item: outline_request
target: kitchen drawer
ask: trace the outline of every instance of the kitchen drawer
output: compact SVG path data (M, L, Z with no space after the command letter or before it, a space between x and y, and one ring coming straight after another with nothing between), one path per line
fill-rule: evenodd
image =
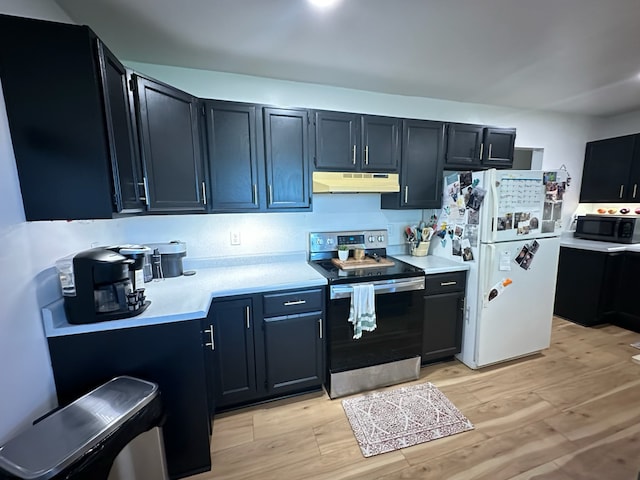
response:
M462 271L430 275L426 275L425 284L425 294L430 295L460 291L464 291L466 282L466 272Z
M268 317L294 314L302 312L322 311L324 307L323 302L323 289L314 289L294 291L289 291L280 293L266 294L263 297L263 314L265 318Z

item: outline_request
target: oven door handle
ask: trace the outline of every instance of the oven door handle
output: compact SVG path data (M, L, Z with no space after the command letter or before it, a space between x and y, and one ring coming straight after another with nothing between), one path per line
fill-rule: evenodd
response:
M373 284L375 293L377 295L425 289L425 279L424 276L407 279L390 280L367 282L358 282L358 284ZM337 299L350 297L353 290L353 285L335 285L330 287L330 299Z

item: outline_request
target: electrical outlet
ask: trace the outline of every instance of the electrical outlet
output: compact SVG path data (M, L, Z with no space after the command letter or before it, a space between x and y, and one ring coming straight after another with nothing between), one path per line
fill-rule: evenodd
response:
M231 231L230 234L230 241L231 245L240 245L241 243L241 236L239 231Z

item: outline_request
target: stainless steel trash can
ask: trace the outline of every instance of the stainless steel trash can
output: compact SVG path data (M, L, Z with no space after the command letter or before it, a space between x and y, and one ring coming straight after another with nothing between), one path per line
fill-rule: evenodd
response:
M161 430L162 418L162 408L157 385L147 381L125 376L115 378L78 399L69 405L52 413L0 447L0 479L13 479L46 480L50 479L89 480L164 480L168 478Z

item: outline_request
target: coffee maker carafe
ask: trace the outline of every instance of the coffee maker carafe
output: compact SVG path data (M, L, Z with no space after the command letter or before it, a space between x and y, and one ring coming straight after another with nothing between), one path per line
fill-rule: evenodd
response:
M151 303L145 299L144 288L134 289L129 274L130 265L133 261L103 246L78 253L71 259L62 259L57 265L63 292L65 309L68 322L72 324L83 324L126 318L141 314Z

